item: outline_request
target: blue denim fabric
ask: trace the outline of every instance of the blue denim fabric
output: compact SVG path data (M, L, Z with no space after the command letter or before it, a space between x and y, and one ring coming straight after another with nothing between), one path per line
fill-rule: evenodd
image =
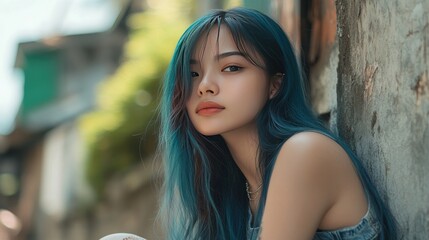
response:
M317 231L313 239L314 240L373 240L378 239L381 231L381 227L374 214L374 211L369 201L368 207L368 211L364 216L359 223L353 226L330 231ZM255 240L258 238L260 227L251 227L251 216L248 223L247 238L249 240Z

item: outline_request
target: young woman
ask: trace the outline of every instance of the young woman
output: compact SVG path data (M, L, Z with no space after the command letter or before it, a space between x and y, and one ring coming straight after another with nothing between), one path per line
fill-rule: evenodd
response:
M300 69L290 42L278 24L267 16L255 10L241 8L214 11L200 18L187 29L179 41L165 78L161 108L161 149L163 153L165 178L162 214L165 219L169 239L347 239L396 239L396 230L394 218L378 194L361 163L342 140L330 132L315 118L306 101Z

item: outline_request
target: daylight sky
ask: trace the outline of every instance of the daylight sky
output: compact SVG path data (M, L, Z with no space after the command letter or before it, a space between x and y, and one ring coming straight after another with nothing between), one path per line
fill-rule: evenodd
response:
M75 34L104 31L110 28L117 16L119 8L117 6L121 0L0 0L0 135L7 135L13 128L13 123L22 99L22 88L24 80L21 71L13 68L18 44L20 42L39 40L49 36Z

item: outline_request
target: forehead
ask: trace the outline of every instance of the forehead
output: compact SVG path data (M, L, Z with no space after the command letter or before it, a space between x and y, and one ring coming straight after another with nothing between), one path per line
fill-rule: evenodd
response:
M222 24L218 27L214 25L208 32L202 33L195 46L192 55L194 57L201 57L205 54L218 54L219 52L234 51L238 51L238 48L231 33L230 29L226 26Z
M229 27L224 24L219 25L213 25L210 30L203 32L200 36L195 45L193 49L191 58L194 60L199 61L206 55L215 56L228 52L240 52L244 58L251 63L256 66L260 67L264 69L265 64L262 58L251 44L247 42L239 32L235 33L232 33Z

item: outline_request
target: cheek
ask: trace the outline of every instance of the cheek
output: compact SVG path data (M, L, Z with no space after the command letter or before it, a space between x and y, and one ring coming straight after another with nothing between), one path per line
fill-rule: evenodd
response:
M264 105L269 98L269 89L267 84L262 84L259 82L255 84L248 85L246 91L240 90L242 91L238 91L235 93L240 92L240 96L236 96L240 99L245 99L253 104L260 105ZM257 107L259 106L254 106Z
M195 119L195 111L197 103L196 102L197 100L191 96L187 101L186 104L185 108L189 119L192 124L195 125L194 121Z
M195 101L196 101L193 93L186 101L186 109L188 113L189 114L190 114L192 109L194 109Z

